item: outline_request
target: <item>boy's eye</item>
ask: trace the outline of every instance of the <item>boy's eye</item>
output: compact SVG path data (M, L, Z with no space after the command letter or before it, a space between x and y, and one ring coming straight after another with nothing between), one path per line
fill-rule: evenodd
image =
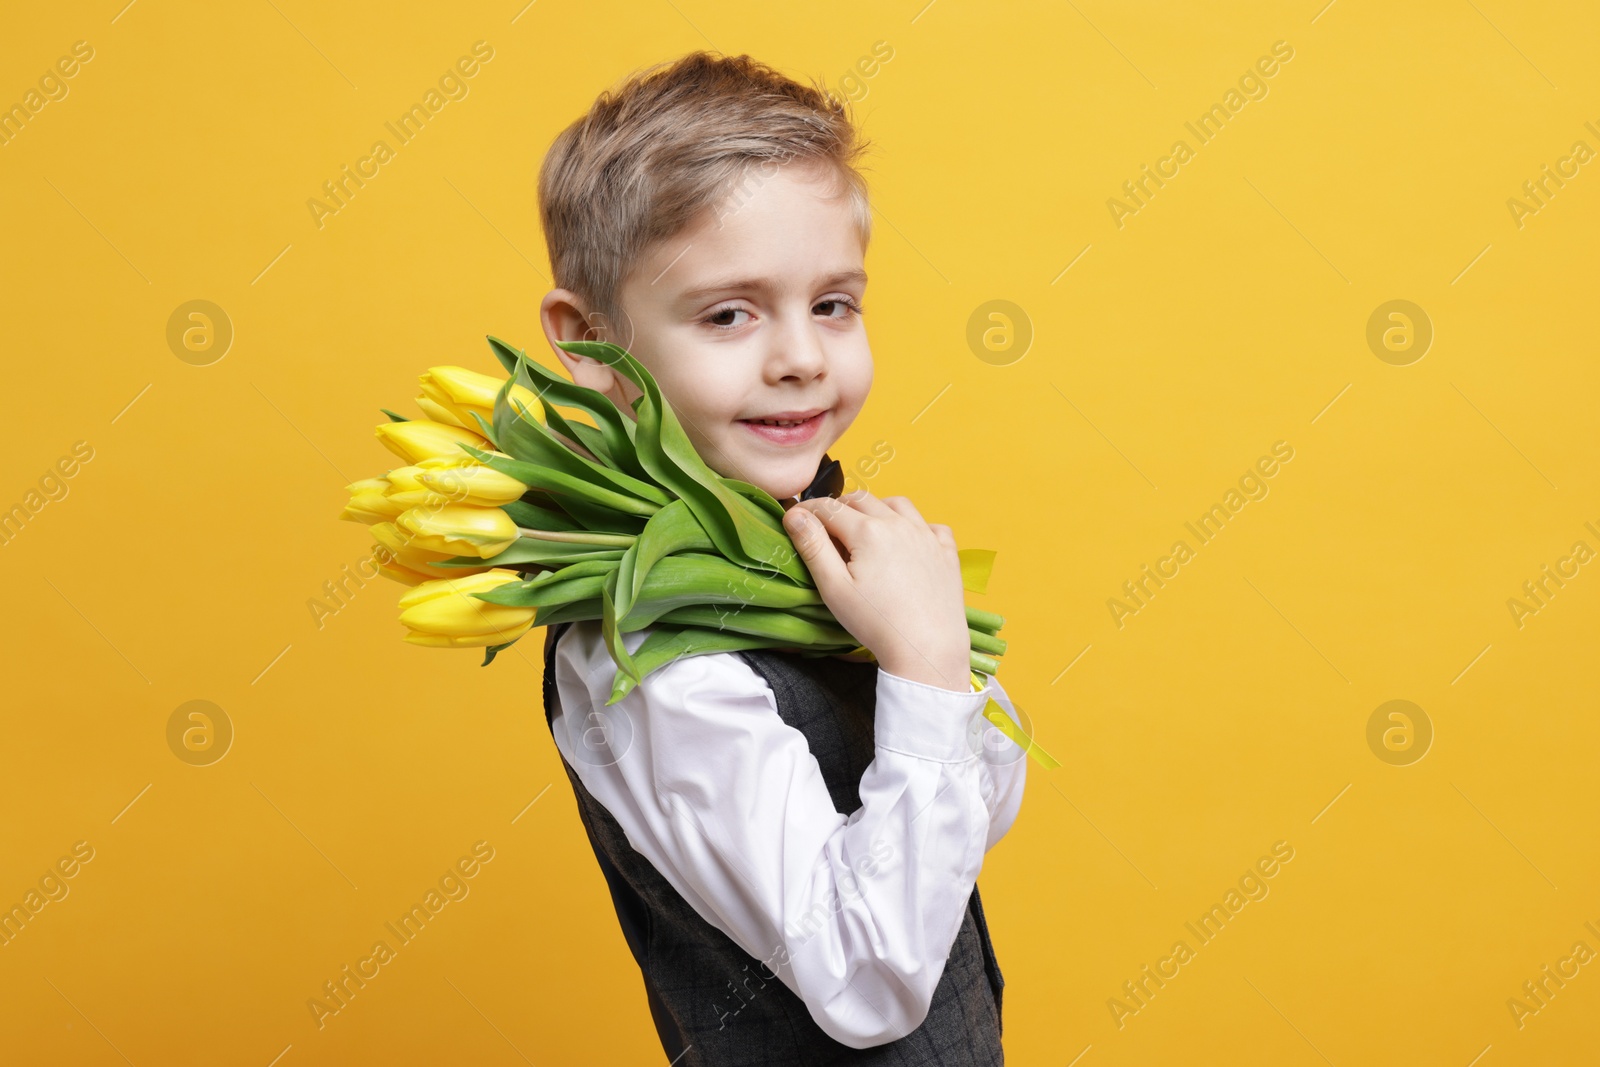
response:
M723 307L713 311L704 321L714 326L722 328L730 328L743 324L731 318L739 314L750 315L745 309L734 307Z
M823 310L824 317L835 318L842 318L851 313L859 314L862 310L861 305L848 298L837 298L823 301L814 306L813 311Z
M720 330L729 330L743 325L751 319L751 313L744 309L736 306L725 306L713 310L701 322ZM818 302L812 310L826 318L842 319L851 314L862 314L863 308L859 303L848 297L841 297ZM747 318L741 321L735 317L744 314Z

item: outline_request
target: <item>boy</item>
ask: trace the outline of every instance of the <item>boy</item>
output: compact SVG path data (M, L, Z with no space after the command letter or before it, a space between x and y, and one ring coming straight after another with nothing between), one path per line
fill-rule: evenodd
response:
M623 345L652 372L702 457L718 473L759 485L786 506L785 525L831 611L877 662L776 651L701 654L662 667L615 705L605 707L615 671L596 623L557 625L546 635L545 712L644 986L664 1051L674 1064L1000 1064L1001 978L975 884L985 853L1012 825L1022 798L1025 760L980 714L991 695L1017 717L997 683L973 693L957 546L949 526L928 524L905 497L827 496L828 448L862 409L873 377L872 360L861 318L870 211L855 161L863 149L840 102L748 58L695 53L632 78L557 137L540 172L540 208L557 287L542 300L541 321L556 354L576 382L607 394L626 413L638 391L603 363L555 348L554 342L599 337ZM623 636L631 653L649 632Z

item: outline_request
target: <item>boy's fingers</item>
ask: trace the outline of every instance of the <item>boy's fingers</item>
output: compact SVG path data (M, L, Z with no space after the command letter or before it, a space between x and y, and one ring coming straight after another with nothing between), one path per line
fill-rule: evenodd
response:
M785 512L783 524L803 561L817 583L819 590L833 588L841 581L848 580L848 572L843 559L822 522L810 509L797 505Z
M903 496L882 497L882 503L889 508L903 516L927 525L920 513L909 499Z
M836 537L849 549L855 542L863 527L871 517L840 499L826 498L815 498L797 503L791 510L804 509L818 519L830 534Z
M841 502L845 503L867 515L886 516L894 514L894 509L890 508L886 502L875 497L865 489L854 491L839 498Z

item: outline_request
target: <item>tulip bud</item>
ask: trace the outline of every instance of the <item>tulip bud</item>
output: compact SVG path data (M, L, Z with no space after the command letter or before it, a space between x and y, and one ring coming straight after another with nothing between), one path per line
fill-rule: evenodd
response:
M417 477L421 485L456 502L489 507L497 507L520 499L527 491L527 486L511 477L484 465L474 463L433 466L436 461L425 461Z
M380 574L408 586L415 586L425 581L434 580L435 576L411 569L400 562L395 554L381 545L375 545L374 548L378 554L373 557L378 561Z
M427 470L441 470L478 465L482 465L482 461L463 451L457 455L449 456L437 456L419 461L415 466ZM489 448L480 450L491 456L509 460L513 458L505 453Z
M481 572L484 568L435 567L437 563L454 557L460 553L445 551L430 551L417 546L415 535L398 527L393 521L372 525L370 533L389 554L388 558L407 571L416 572L428 579L454 578ZM387 575L410 585L401 572Z
M463 578L425 581L400 596L400 621L409 631L404 638L407 642L430 647L477 647L508 643L523 635L535 622L536 608L491 604L472 595L522 580L523 576L515 571L497 568Z
M507 380L455 366L433 367L418 378L423 390L415 402L431 418L440 422L476 431L480 427L471 414L476 413L492 424L492 411L496 396ZM535 393L520 384L512 384L513 411L525 406L536 420L543 422L543 410Z
M426 420L412 420L404 422L389 422L376 427L376 436L391 450L408 463L415 464L426 458L441 456L467 456L459 446L464 443L486 451L489 445L481 435L459 427Z
M420 465L408 465L391 470L385 477L387 499L397 510L396 516L407 509L424 505L439 506L449 502L445 497L422 483L420 479L423 469Z
M397 518L396 524L401 531L411 535L411 544L423 550L458 555L471 555L486 559L496 555L517 541L520 535L517 526L505 511L497 507L478 507L466 504L448 504L438 507L425 506L408 509Z
M371 524L388 521L397 517L406 505L402 505L388 498L389 482L384 478L369 478L352 483L346 487L352 496L341 515L341 519Z

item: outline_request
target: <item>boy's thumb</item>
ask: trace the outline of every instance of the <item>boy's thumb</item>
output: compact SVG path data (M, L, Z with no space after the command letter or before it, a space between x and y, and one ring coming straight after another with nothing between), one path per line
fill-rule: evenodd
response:
M807 509L799 507L791 507L785 513L782 520L785 528L797 547L804 553L806 546L814 541L816 520Z
M826 533L819 519L806 508L796 506L789 509L783 517L783 523L801 557L809 564L817 559L824 546L829 545Z
M848 573L844 560L822 521L808 509L796 506L786 511L782 521L806 567L826 601L830 592L841 588L847 583Z

